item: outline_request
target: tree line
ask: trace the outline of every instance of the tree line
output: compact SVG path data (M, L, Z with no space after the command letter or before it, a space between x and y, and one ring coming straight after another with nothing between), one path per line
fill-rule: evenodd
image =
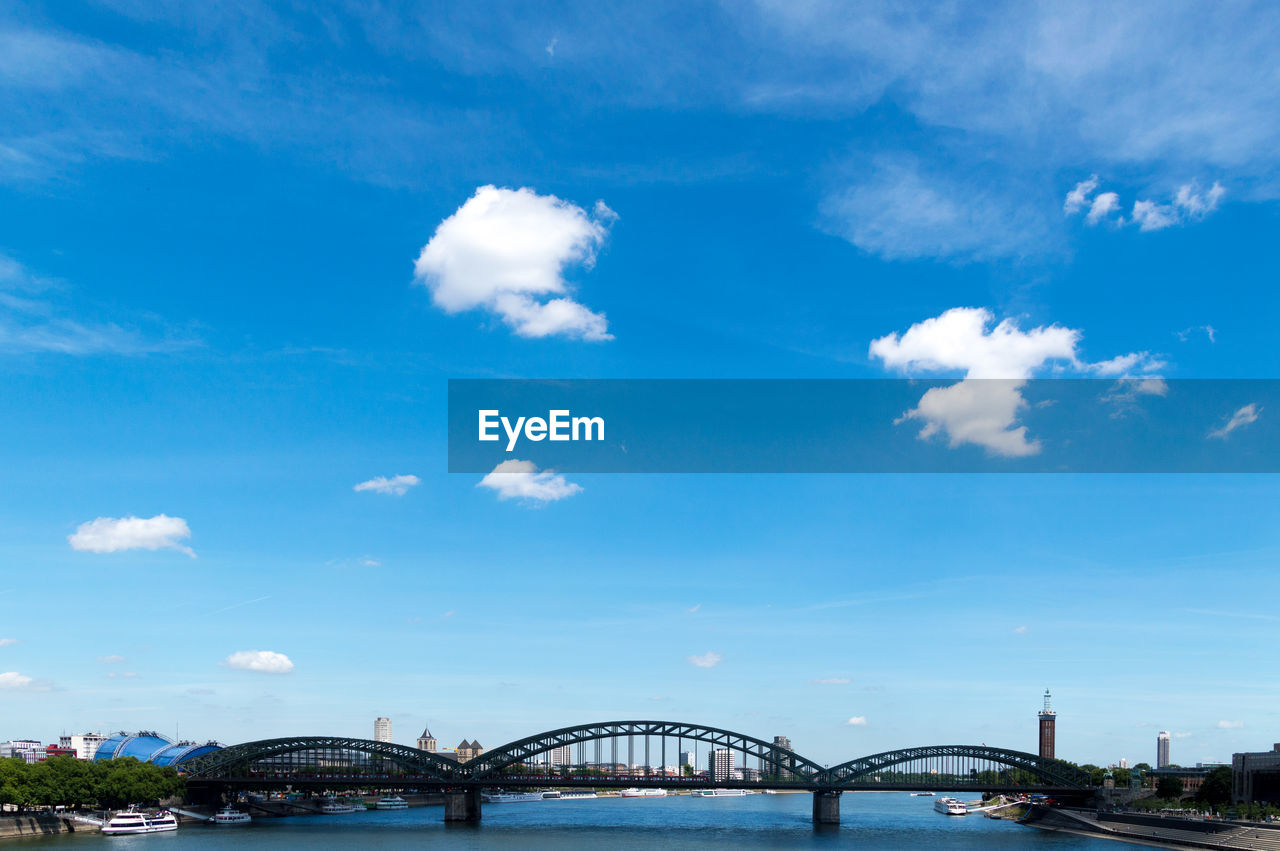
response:
M64 806L70 808L94 808L117 809L133 804L153 804L182 792L185 782L172 767L163 767L129 758L100 761L83 761L70 756L57 756L30 765L20 758L0 759L0 804L15 805L19 810L42 806Z

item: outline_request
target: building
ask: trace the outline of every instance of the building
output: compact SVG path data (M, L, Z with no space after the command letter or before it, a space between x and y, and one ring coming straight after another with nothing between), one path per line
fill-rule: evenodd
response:
M728 748L717 748L710 751L708 755L708 776L714 781L718 782L732 778L734 771L734 755L732 750Z
M1158 785L1161 779L1167 777L1174 777L1182 783L1183 795L1189 795L1197 792L1210 772L1219 768L1228 767L1222 763L1197 763L1196 767L1162 767L1154 769L1146 773L1147 777L1152 779L1153 785Z
M437 752L437 741L430 732L428 727L424 727L424 732L417 738L417 749L433 753Z
M1123 769L1127 769L1130 767L1127 758L1121 758L1118 763L1117 767Z
M92 760L98 748L107 738L98 733L87 733L79 735L60 735L59 746L63 748L70 748L74 750L78 759L85 760Z
M745 766L734 770L734 779L741 781L754 783L762 781L762 772L757 768L753 768Z
M679 763L681 767L686 766L695 767L695 758L692 751L681 751L679 754Z
M1055 759L1056 729L1056 714L1052 708L1050 691L1046 689L1043 701L1043 707L1038 716L1039 720L1039 755L1044 758Z
M554 748L549 753L549 763L553 766L569 766L573 764L572 755L572 746L567 744Z
M390 719L385 717L379 717L375 719L374 728L374 741L390 743L393 742L392 731L392 723Z
M95 751L93 758L95 762L128 757L163 766L176 766L189 759L219 750L222 746L212 741L201 744L190 741L175 742L153 731L140 731L135 734L121 732L101 742Z
M39 741L31 740L11 740L0 744L0 758L20 758L29 764L33 764L41 760L45 755L44 746Z
M459 762L465 762L478 756L484 752L484 749L477 740L468 741L464 739L460 743L456 749L457 758Z
M1166 731L1159 731L1157 739L1157 747L1156 768L1161 769L1171 764L1170 753L1170 734Z
M72 758L76 758L76 751L72 748L62 746L53 744L48 744L45 749L44 756L41 757L41 761L58 756L68 756Z
M1280 743L1275 743L1271 752L1250 752L1233 754L1232 762L1233 776L1233 798L1236 803L1259 803L1280 804Z
M770 774L776 773L780 778L787 779L794 777L794 756L792 752L792 746L788 736L774 736L772 744L773 757L777 764L769 769Z

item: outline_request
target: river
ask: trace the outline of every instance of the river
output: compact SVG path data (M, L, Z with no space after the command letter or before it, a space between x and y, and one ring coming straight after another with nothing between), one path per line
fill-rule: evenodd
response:
M841 798L842 825L816 830L811 823L811 796L807 794L755 795L719 798L609 798L484 805L482 823L475 825L444 824L442 806L386 812L371 811L346 815L259 819L245 826L186 825L172 833L130 837L104 837L94 832L14 841L10 848L84 848L105 841L114 849L195 849L250 848L299 849L400 848L423 844L445 849L558 849L594 846L614 850L699 847L768 848L827 848L850 845L864 851L888 849L1110 849L1121 847L1101 840L1051 833L977 815L957 817L935 813L930 798L898 793L846 794Z

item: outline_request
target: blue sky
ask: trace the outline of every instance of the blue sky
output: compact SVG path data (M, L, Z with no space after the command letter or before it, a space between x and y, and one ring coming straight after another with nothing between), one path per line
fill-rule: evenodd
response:
M791 741L820 762L935 741L978 741L1031 750L1041 690L1057 695L1060 755L1080 761L1152 760L1157 730L1173 732L1175 761L1218 760L1275 740L1277 496L1272 476L563 476L534 468L496 480L445 472L448 378L809 378L1093 376L1127 380L1274 377L1280 132L1274 7L1243 4L1042 7L978 4L915 12L823 4L639 4L604 15L593 5L238 7L121 2L30 4L0 12L0 590L0 737L52 738L62 731L151 728L226 741L308 732L368 735L375 715L390 715L405 743L428 721L443 743L475 737L487 745L567 723L627 716L692 720ZM980 434L922 404L916 424L995 452L1025 452L1013 417ZM1242 399L1203 426L1242 440L1274 413ZM400 475L403 486L354 486Z

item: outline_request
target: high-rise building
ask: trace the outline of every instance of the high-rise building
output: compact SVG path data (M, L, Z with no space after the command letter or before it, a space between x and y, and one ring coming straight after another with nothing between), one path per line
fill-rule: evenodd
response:
M768 773L777 773L782 779L793 778L794 758L791 753L792 746L788 736L774 736L773 741L773 757L778 765Z
M1170 753L1170 734L1166 731L1159 731L1157 739L1157 748L1156 769L1163 768L1171 764Z
M424 731L417 740L417 749L433 753L437 752L437 741L430 732L429 727L424 727Z
M549 753L549 761L552 766L568 766L573 764L571 751L573 746L567 744L554 748Z
M393 741L392 732L392 723L390 719L386 717L379 717L375 719L374 730L374 740L380 742L385 742L389 743Z
M1043 707L1038 716L1039 720L1039 755L1044 758L1055 759L1056 714L1052 708L1050 691L1046 689L1043 702Z
M708 770L710 778L714 781L722 781L730 779L733 775L734 767L734 755L732 750L728 748L717 748L710 751L708 755Z
M1127 758L1121 758L1118 762L1117 767L1121 769L1127 769L1130 767Z
M692 751L680 751L679 758L680 767L687 765L691 767L695 767L695 758Z

